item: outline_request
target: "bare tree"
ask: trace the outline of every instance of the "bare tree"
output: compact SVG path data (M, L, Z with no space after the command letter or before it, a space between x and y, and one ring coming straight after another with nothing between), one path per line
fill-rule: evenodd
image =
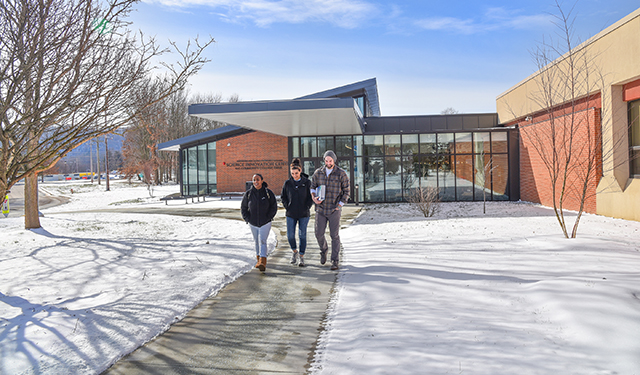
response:
M0 0L0 124L0 196L4 195L18 180L25 179L25 228L39 228L36 174L49 168L74 148L90 139L109 133L130 122L145 106L136 100L139 92L152 82L163 82L164 91L153 97L156 101L182 89L190 76L195 75L207 60L202 53L214 40L189 42L183 51L173 42L170 48L161 48L153 38L147 38L141 33L128 32L126 18L136 0L109 0L102 2L87 0L54 0L42 1L20 0ZM154 61L172 50L179 54L179 60L172 64L162 62L163 72L155 72Z
M440 112L441 115L445 115L458 114L459 112L459 111L452 107L448 107L446 108Z
M190 135L196 134L227 125L222 123L194 117L188 115L188 106L193 103L218 103L222 101L221 94L211 95L197 94L191 97L186 89L175 93L142 110L133 120L125 135L124 150L125 165L124 170L126 176L130 177L142 173L144 182L148 184L158 184L172 179L179 166L176 152L157 152L157 144ZM140 101L144 104L150 100L146 96L153 97L158 89L149 88ZM229 99L237 101L237 94Z
M542 162L550 182L551 199L556 217L566 238L575 238L580 220L585 208L585 202L594 192L589 188L602 174L602 136L599 120L601 113L595 113L600 96L599 87L603 87L604 78L596 64L596 56L588 43L573 45L573 21L572 10L566 13L556 1L557 10L556 21L559 32L559 43L555 44L550 40L544 42L531 54L539 69L538 81L538 90L528 98L544 109L537 115L535 121L529 116L529 124L520 126L520 133L523 141L531 145ZM565 211L567 205L577 208L578 213L570 230Z

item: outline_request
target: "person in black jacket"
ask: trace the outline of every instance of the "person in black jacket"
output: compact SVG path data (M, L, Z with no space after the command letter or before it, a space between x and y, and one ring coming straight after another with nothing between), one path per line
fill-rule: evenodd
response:
M310 208L313 204L310 191L310 182L307 175L304 174L300 165L300 160L295 158L290 166L291 177L285 182L282 189L281 198L283 204L286 210L287 234L288 241L293 252L291 263L294 264L299 261L299 267L304 267L304 258L307 242L306 238L307 228L310 216ZM298 252L295 235L296 223L298 226L298 230L300 245Z
M267 241L271 228L271 222L277 212L277 204L275 196L271 190L267 188L268 184L264 180L261 174L255 174L253 177L253 186L244 193L241 205L241 211L243 219L248 223L252 232L254 238L257 261L256 267L261 271L265 271L267 260Z

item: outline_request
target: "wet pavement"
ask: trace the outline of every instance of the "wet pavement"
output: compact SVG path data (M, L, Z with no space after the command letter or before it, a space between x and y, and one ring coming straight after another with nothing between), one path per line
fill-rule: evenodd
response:
M24 216L24 183L17 183L11 188L11 192L7 195L9 196L10 210L9 217L17 217ZM70 198L51 195L41 189L40 188L38 196L38 206L39 210L63 204L68 202Z
M291 251L286 238L286 226L283 209L279 211L272 225L278 240L275 251L270 255L265 273L254 269L224 288L214 297L208 298L186 315L184 319L171 326L169 330L116 363L104 374L303 374L307 372L313 359L316 342L323 328L323 322L338 272L329 270L330 262L320 266L319 251L313 232L314 224L313 215L309 223L307 237L308 245L305 257L306 268L290 264ZM196 206L185 207L177 210L173 206L169 213L158 208L156 213L189 214L193 216L212 216L239 219L239 210L226 209L199 211ZM343 209L342 228L350 224L360 211L361 206L348 205Z

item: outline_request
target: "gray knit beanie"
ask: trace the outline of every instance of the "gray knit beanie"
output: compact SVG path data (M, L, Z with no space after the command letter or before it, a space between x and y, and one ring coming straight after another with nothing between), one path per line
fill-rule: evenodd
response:
M335 153L331 150L328 150L324 153L323 157L323 161L327 156L332 158L335 164L337 161L337 157Z

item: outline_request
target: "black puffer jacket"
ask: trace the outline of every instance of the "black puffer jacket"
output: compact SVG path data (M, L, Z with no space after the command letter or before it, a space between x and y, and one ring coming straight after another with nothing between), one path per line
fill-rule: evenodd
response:
M244 221L256 227L260 227L272 221L277 212L277 204L275 196L271 190L267 188L267 183L263 182L262 188L258 190L253 186L244 193L241 205L241 211Z
M285 182L282 189L281 198L283 204L286 210L286 216L298 219L301 218L310 216L310 209L313 204L313 202L310 191L310 181L305 175L301 175L301 180L295 181L292 176Z

